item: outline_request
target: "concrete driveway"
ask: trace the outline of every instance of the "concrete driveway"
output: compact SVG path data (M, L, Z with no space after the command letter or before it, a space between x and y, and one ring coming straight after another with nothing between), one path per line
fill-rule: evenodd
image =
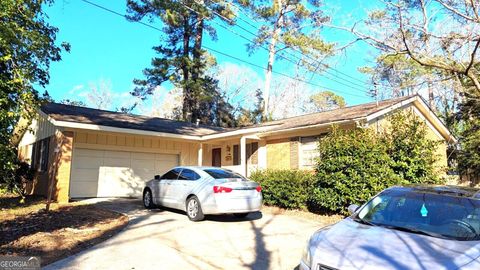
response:
M246 219L238 219L231 216L207 216L207 220L200 222L191 222L184 213L165 209L144 210L140 200L128 199L118 199L100 200L89 201L102 207L127 214L130 219L128 226L110 239L80 253L49 265L43 269L263 269L292 269L298 265L305 244L309 236L315 231L326 224L294 216L259 213L251 214Z

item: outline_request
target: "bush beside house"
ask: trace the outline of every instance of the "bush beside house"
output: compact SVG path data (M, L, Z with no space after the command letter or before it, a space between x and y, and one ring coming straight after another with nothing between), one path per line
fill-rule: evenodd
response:
M361 203L367 201L369 198L387 187L402 183L402 178L392 170L393 161L388 154L387 147L376 134L372 129L358 129L346 131L334 128L331 134L322 139L319 148L321 158L318 159L316 170L316 182L312 197L312 201L321 209L345 214L345 207L352 203Z
M351 204L362 204L377 193L390 186L404 184L444 184L444 179L440 176L445 168L439 168L435 166L437 147L438 143L427 136L427 128L424 122L412 113L398 113L391 116L381 130L376 130L372 128L359 128L352 130L342 130L337 127L333 127L330 133L320 139L318 148L319 156L315 172L296 170L271 170L256 172L250 177L262 185L266 204L287 208L310 209L317 211L347 214L346 208Z
M314 173L310 171L298 170L267 170L265 171L258 171L253 173L250 177L253 180L259 183L262 187L262 191L264 198L264 203L267 205L271 205L289 209L298 209L307 210L308 201L310 196L309 192L314 187L315 177Z

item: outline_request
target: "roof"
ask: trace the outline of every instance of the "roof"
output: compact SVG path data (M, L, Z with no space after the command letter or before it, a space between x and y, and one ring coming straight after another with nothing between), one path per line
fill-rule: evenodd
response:
M389 107L413 97L414 96L404 96L406 97L395 98L377 102L373 102L326 111L282 119L269 122L257 126L276 126L270 130L279 130L303 127L307 126L325 124L358 119L360 118L364 118L370 115L388 108Z
M48 103L41 106L41 110L51 118L56 121L72 122L76 123L91 124L103 126L132 129L167 133L198 136L207 135L223 131L227 131L231 129L204 125L196 125L192 123L172 120L163 118L153 117L116 112L95 109L83 107L53 103Z
M338 123L344 121L371 121L395 109L414 102L422 109L427 117L446 140L455 142L456 140L441 121L418 95L413 95L385 100L377 102L373 102L326 111L282 119L240 128L224 128L205 125L196 125L188 122L176 121L168 119L101 110L55 103L48 103L42 106L41 110L53 120L55 125L74 128L126 132L137 134L156 135L176 137L182 136L186 139L201 140L206 140L260 133L280 132L317 126Z
M474 199L480 199L480 189L471 187L463 186L456 186L450 185L446 186L424 185L407 185L405 186L398 186L387 189L390 190L398 190L411 192L424 193L436 194L457 197L462 197Z

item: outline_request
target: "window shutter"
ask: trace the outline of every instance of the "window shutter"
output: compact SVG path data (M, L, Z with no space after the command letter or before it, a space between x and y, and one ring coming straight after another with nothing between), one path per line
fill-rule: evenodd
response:
M239 145L234 145L233 148L233 165L238 165L241 163L239 162L240 158Z

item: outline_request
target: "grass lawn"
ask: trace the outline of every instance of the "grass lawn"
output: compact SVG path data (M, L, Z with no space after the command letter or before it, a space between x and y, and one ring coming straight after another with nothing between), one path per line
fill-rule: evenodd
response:
M79 203L60 204L52 203L50 212L45 212L45 200L39 197L27 196L25 202L21 203L19 197L0 195L0 255L40 256L43 266L73 254L107 239L120 230L128 223L128 218L122 214L95 207L94 205L87 205Z

